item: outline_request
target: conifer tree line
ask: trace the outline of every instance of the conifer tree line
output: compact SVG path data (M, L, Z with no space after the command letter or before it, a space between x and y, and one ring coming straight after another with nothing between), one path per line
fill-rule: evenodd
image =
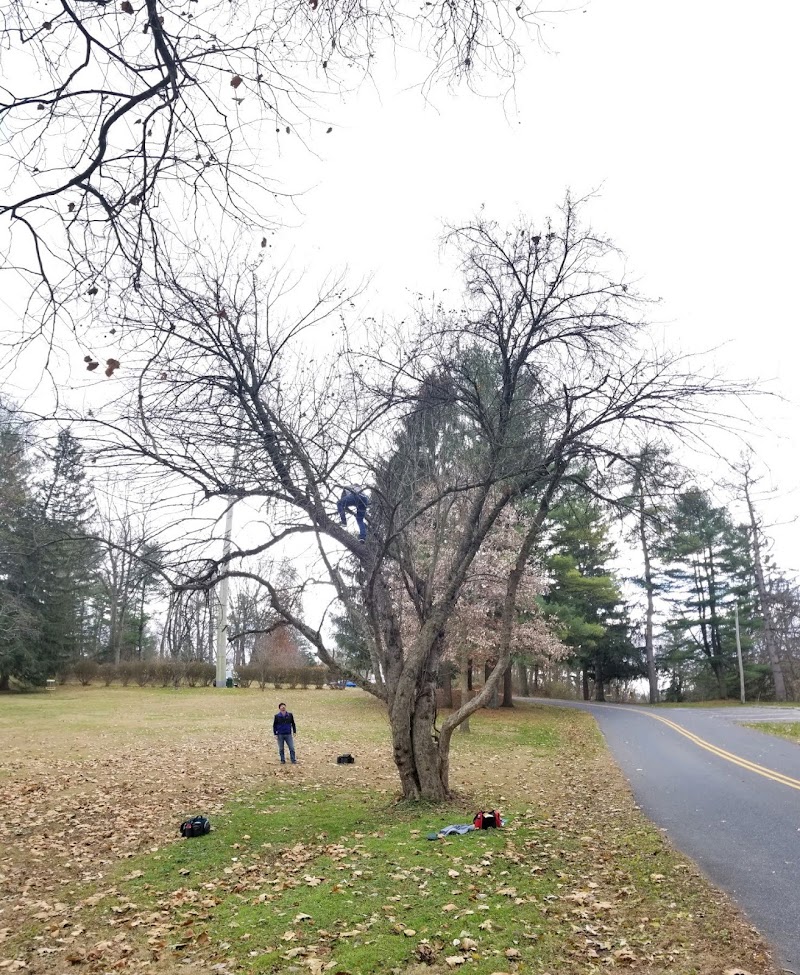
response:
M567 486L550 510L529 565L542 582L528 611L544 620L561 653L525 640L525 608L518 607L516 626L524 636L516 643L507 687L525 695L570 693L601 700L651 675L651 698L674 701L739 696L739 677L736 656L736 615L748 699L794 699L800 687L800 587L769 559L769 541L760 525L752 463L743 461L731 475L728 503L717 504L660 445L650 444L627 458L624 473L607 486L606 498L591 497L574 485ZM157 657L212 662L215 654L215 606L209 591L171 592L158 568L161 552L142 522L129 515L113 522L101 516L80 441L66 428L43 448L33 448L27 427L6 404L0 416L0 685L42 683L85 661L114 664ZM274 627L275 617L256 584L237 586L229 606L230 666L247 681L269 678L269 667L308 664L311 656L291 627ZM449 689L460 678L465 690L481 683L494 664L492 621L498 618L487 576L476 585L471 618L441 669L438 682ZM367 679L371 664L360 621L341 613L335 617L336 643L343 666Z
M154 659L202 663L206 667L182 674L189 683L210 683L214 674L216 608L212 593L200 591L176 592L166 584L161 569L163 553L141 511L136 512L126 499L117 507L100 504L87 470L86 450L67 427L42 447L34 445L30 429L9 403L0 403L0 688L42 685L48 680L74 676L87 682L98 677L98 665L114 666L125 683L133 677L141 683L160 676L175 683L177 670L125 670L125 665ZM288 668L309 665L310 658L297 635L279 627L274 631L274 616L253 587L241 586L233 591L229 612L232 666L243 672L247 664L256 667L245 680L265 677L259 659Z
M511 706L511 694L580 697L604 702L609 691L631 700L634 686L642 697L642 679L648 679L650 702L738 698L740 691L736 629L737 616L746 695L749 700L796 700L800 691L800 586L764 554L772 544L763 531L753 499L752 458L741 461L727 487L727 499L718 505L662 445L649 443L625 459L626 473L608 485L605 498L592 497L578 487L567 488L549 511L529 567L543 580L535 608L561 646L559 653L519 645L508 670L502 706ZM490 595L479 596L472 631L459 633L460 652L452 651L438 678L446 706L451 704L453 683L461 672L463 690L471 691L493 669L492 622L499 612ZM368 677L371 665L361 626L345 613L335 617L335 639L342 658L352 671ZM518 608L516 625L524 623L525 611ZM746 520L738 520L733 511L743 512Z

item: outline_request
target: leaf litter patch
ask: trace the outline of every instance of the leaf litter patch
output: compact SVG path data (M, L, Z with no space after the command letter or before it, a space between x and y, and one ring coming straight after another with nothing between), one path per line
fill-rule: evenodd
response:
M380 707L362 695L344 701L334 692L290 692L305 727L298 740L303 765L289 771L274 765L263 694L190 692L169 695L138 689L73 694L80 710L35 716L1 759L0 972L299 972L444 972L462 969L477 974L623 971L720 974L727 969L765 974L772 971L764 943L722 896L708 888L693 866L671 853L655 830L644 822L587 716L530 707L472 717L473 735L460 736L452 756L452 784L464 798L454 806L413 808L394 802L396 783ZM428 843L426 832L471 814L488 800L510 818L506 830ZM92 704L107 715L111 697L116 715L130 708L149 733L141 740L101 720L93 727ZM207 837L178 841L176 827L186 813L208 813L216 829ZM514 735L515 749L497 752L495 731L500 721ZM356 766L335 766L335 757L343 748L359 755ZM197 740L197 706L203 708L206 736ZM69 744L53 757L53 736Z

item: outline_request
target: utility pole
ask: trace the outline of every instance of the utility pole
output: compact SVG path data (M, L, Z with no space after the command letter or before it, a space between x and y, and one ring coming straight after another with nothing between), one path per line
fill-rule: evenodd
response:
M216 625L216 687L226 688L227 673L227 629L229 578L226 573L219 582L218 597L219 602ZM226 515L223 548L223 571L227 572L231 545L234 501L234 486L238 467L241 441L242 419L240 414L237 426L231 472L231 484Z
M227 628L229 577L225 574L219 583L218 594L219 605L217 614L216 635L217 644L216 663L216 687L226 688L227 666ZM232 525L233 519L233 501L229 498L229 505L226 513L225 530L223 548L223 562L227 570L228 558L231 548Z
M735 630L737 653L738 666L740 682L740 702L745 705L745 686L739 626L738 601L735 605Z

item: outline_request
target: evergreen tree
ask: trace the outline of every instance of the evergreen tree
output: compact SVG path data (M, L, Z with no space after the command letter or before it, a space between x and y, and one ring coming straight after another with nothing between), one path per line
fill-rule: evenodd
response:
M561 640L575 651L575 660L582 672L585 699L589 696L589 679L594 679L596 700L604 700L606 683L610 680L628 680L641 673L641 664L631 639L629 619L619 582L608 565L616 553L610 540L608 525L597 505L583 496L571 495L550 511L551 527L544 557L544 565L551 578L551 586L543 601L547 611L555 618L557 633Z
M627 480L628 495L623 502L628 525L627 538L638 550L641 559L642 573L631 581L643 591L645 598L644 647L650 703L657 703L659 695L654 628L656 601L660 590L655 563L658 543L670 518L676 492L684 473L671 459L667 448L658 442L646 442L635 454L628 458L629 472Z
M27 676L31 645L36 629L36 617L31 612L19 585L20 560L20 515L29 501L28 481L29 467L25 452L23 439L6 408L0 402L0 690L8 690L10 678Z
M12 408L0 402L0 690L8 690L12 678L24 683L41 684L55 672L56 664L51 647L42 642L45 600L42 582L45 571L41 542L45 529L40 507L35 502L32 486L32 459L27 445L25 427L16 420Z
M738 602L743 654L751 648L754 629L754 582L752 560L746 528L734 526L726 509L714 506L706 493L696 487L679 494L668 534L660 543L659 554L667 567L665 593L671 612L667 625L672 650L693 658L696 664L696 681L702 689L703 679L710 672L713 677L714 691L721 699L729 695L728 681L735 685L737 680L735 660L734 605Z
M83 459L83 448L69 430L61 430L53 448L45 453L46 473L38 485L37 500L41 510L43 529L40 540L42 573L41 577L43 622L41 638L49 656L67 664L86 654L92 646L92 623L98 595L97 571L100 555L99 545L90 538L92 518L95 512L92 488L86 478Z

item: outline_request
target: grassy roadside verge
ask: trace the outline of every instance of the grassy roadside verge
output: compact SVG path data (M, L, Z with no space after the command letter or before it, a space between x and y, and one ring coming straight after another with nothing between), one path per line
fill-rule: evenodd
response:
M745 726L765 733L784 738L800 745L800 721L797 722L759 722L745 723Z
M11 745L0 765L12 774L0 779L0 794L9 813L0 828L4 852L0 861L0 971L188 971L396 973L592 972L618 968L642 972L717 973L736 967L763 973L771 971L762 941L728 903L642 819L588 715L554 708L524 707L476 716L471 736L456 736L451 779L461 798L444 808L398 804L385 724L378 705L359 692L292 692L290 705L298 718L300 767L279 767L264 729L273 702L257 692L169 692L92 688L51 694L49 702L15 703L17 721L0 708L0 729ZM505 830L430 842L426 833L451 822L466 822L479 806L500 808L509 821ZM208 812L216 828L203 839L171 842L183 813ZM356 766L336 766L335 754L347 750L357 755ZM68 743L69 755L52 756L52 735Z

